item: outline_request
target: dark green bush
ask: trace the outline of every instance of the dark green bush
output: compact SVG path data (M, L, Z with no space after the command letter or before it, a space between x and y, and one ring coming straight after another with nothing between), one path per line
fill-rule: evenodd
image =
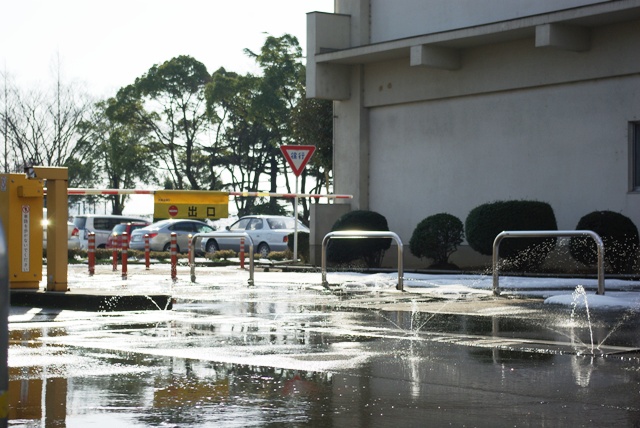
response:
M367 267L380 267L385 251L391 247L391 239L387 238L345 239L330 239L327 248L327 260L334 263L347 263L359 260L363 260ZM340 217L332 227L332 231L360 230L363 231L389 231L388 224L386 218L375 211L355 210L347 213Z
M536 201L516 200L514 201L499 201L478 206L469 213L465 223L466 238L471 248L485 255L491 255L493 251L493 243L497 235L504 231L520 231L557 230L557 224L553 210L548 203ZM547 256L555 247L557 238L509 238L502 240L499 250L499 257L504 258L505 265L518 270L535 271L543 264Z
M292 253L288 251L273 251L269 253L267 258L270 260L275 261L282 261L292 257Z
M213 253L208 253L205 255L208 259L213 260L221 260L219 259L228 260L229 258L233 258L237 256L236 252L233 250L230 249L226 250L220 250L216 251Z
M449 256L456 251L458 245L463 241L464 235L463 224L460 219L450 214L444 213L440 213L428 217L424 219L418 224L414 230L409 243L410 250L413 255L419 258L424 258L433 259L432 268L445 268L456 267L448 262Z
M310 259L309 238L309 233L300 231L298 231L298 257L307 263ZM293 253L294 241L294 232L288 235L287 248Z
M591 230L600 236L604 245L604 259L612 273L631 273L636 260L639 243L638 229L630 219L622 214L610 211L596 211L583 216L576 227L577 230ZM572 237L569 244L572 257L577 261L587 265L593 265L597 263L597 245L591 237Z

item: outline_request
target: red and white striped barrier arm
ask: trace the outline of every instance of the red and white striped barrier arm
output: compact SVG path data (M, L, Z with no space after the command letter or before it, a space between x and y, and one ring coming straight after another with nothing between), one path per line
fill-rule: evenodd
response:
M264 197L287 198L311 198L318 199L322 198L337 199L352 199L353 195L339 194L306 194L284 193L260 192L228 192L229 196L240 197ZM156 193L156 190L124 189L99 189L77 188L69 188L67 191L68 195L130 195L137 194L152 195Z

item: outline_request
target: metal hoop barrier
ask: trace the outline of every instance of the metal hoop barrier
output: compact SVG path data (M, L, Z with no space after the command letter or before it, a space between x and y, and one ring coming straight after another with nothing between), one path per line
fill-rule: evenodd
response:
M121 259L122 269L121 276L123 280L126 280L128 276L128 251L129 241L128 234L126 231L122 233L121 238L122 243L121 248Z
M249 275L250 275L248 283L250 286L254 286L254 246L252 238L245 232L232 232L228 233L198 233L192 236L191 240L191 244L194 249L190 255L191 273L191 282L196 282L195 269L195 243L197 238L230 238L245 239L249 244Z
M8 363L8 345L9 347L8 321L10 302L8 252L2 221L0 221L0 320L0 427L6 427L8 423L9 402L8 393L9 380Z
M121 236L116 234L114 234L113 244L112 255L112 271L115 272L119 269L117 267L118 263L118 250L121 246L121 241L120 243Z
M493 244L492 264L493 278L493 295L500 296L498 263L499 257L499 245L503 238L515 238L549 237L590 236L595 242L597 246L598 291L597 295L605 295L604 270L604 245L600 236L595 232L588 230L562 231L549 230L547 231L504 231L497 235Z
M396 233L388 231L366 231L352 230L350 231L336 231L328 233L323 239L322 244L321 260L322 278L322 285L326 287L328 286L326 278L327 273L326 268L326 249L329 239L350 239L373 238L393 238L396 242L398 246L398 283L396 289L404 292L403 281L403 244L400 238Z
M170 236L170 248L171 270L171 278L175 283L177 280L177 234L173 231Z

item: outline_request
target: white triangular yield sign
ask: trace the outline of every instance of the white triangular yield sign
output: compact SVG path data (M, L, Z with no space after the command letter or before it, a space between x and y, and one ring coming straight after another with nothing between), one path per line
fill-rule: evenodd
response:
M280 147L281 151L291 167L295 175L299 176L315 151L316 147L308 145L285 145Z

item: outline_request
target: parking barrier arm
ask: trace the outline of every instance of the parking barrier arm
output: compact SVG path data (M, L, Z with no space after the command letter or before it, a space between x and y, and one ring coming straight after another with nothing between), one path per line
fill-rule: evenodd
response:
M582 236L586 235L591 237L596 242L597 248L598 291L597 295L605 295L604 270L604 245L600 236L596 233L590 230L577 230L573 231L561 230L542 230L540 231L504 231L497 235L493 244L492 264L493 278L493 294L497 296L500 294L498 261L499 257L498 251L501 240L505 238L525 237L529 238L536 237L563 237Z
M372 238L393 238L396 242L398 246L398 279L397 290L403 291L403 244L400 238L396 233L388 231L371 231L352 230L348 231L338 231L330 232L323 238L321 256L322 285L326 287L328 286L326 278L327 273L326 268L326 248L330 239L349 239Z
M254 244L252 239L247 232L232 232L228 233L222 232L214 233L198 233L192 236L191 241L191 245L192 249L189 260L191 268L191 282L195 282L196 278L195 273L195 254L196 250L195 243L198 238L235 238L239 239L244 238L249 244L249 273L250 277L248 282L250 286L254 286Z

